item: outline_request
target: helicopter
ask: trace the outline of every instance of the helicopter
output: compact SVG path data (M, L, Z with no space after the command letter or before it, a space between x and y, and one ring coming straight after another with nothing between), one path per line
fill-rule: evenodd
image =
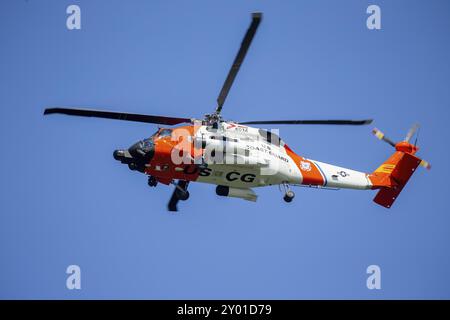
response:
M262 13L252 13L252 19L217 99L217 105L214 112L205 115L203 119L171 117L90 109L80 108L52 107L44 109L44 115L59 114L74 116L92 117L148 123L169 126L159 128L154 134L135 143L127 149L118 149L113 152L114 159L147 176L149 187L155 187L160 184L176 186L167 205L169 211L177 211L178 202L187 200L189 196L188 186L192 182L200 182L216 185L216 195L237 198L256 202L257 196L252 188L277 185L283 190L283 200L291 203L295 196L290 186L299 186L323 189L334 189L379 190L373 201L386 208L390 208L418 166L430 169L430 163L415 156L418 149L417 145L409 142L420 127L416 124L409 130L404 140L397 143L388 138L379 130L375 128L372 133L379 139L395 147L395 152L373 172L366 173L321 162L303 157L295 153L280 137L274 130L265 130L250 125L347 125L358 126L371 124L373 119L353 120L272 120L238 122L224 120L221 113L225 101L242 64L262 19Z

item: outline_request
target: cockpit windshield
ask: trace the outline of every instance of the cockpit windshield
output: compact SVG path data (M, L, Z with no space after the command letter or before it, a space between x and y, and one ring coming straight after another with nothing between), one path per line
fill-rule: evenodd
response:
M143 148L146 150L151 150L149 149L153 148L154 144L153 139L153 135L152 137L145 139L142 141Z
M148 149L152 148L154 144L154 141L155 135L156 137L159 132L159 130L158 130L148 138L147 138L143 140L142 141L144 148Z

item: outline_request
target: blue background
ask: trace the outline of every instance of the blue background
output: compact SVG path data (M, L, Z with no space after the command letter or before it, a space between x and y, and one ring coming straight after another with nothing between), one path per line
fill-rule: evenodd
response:
M450 298L449 206L448 201L449 161L450 45L449 1L39 1L2 1L0 4L0 127L1 133L0 298L286 298ZM42 117L45 106L81 106L162 115L200 118L214 109L215 100L250 20L250 11L264 11L264 18L223 110L224 117L235 120L334 118L375 118L374 124L395 140L401 140L412 123L420 121L419 154L432 163L432 171L418 170L390 211L372 203L375 191L324 191L299 188L294 203L285 204L277 187L257 189L258 203L216 197L213 185L190 184L191 197L176 215L165 211L173 187L148 188L145 177L113 160L112 150L125 147L157 130L155 125L60 116ZM371 136L371 127L281 126L280 135L300 155L370 173L394 151ZM69 31L66 27L66 7L72 3L81 6L82 30ZM367 5L378 4L382 11L382 31L371 31L366 28ZM66 289L66 266L77 263L82 269L82 290ZM382 290L368 290L366 268L373 263L382 267Z

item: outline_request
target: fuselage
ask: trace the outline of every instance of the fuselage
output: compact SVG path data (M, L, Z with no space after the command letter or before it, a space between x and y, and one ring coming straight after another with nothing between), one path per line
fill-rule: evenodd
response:
M134 159L140 157L138 169L145 174L153 176L161 183L168 184L175 180L180 180L200 182L239 188L250 188L283 184L302 185L320 187L363 189L370 189L372 185L366 173L328 164L305 158L295 153L278 135L276 131L270 131L229 122L221 122L216 128L202 124L185 126L174 128L161 128L151 137L137 143L130 148L128 154Z

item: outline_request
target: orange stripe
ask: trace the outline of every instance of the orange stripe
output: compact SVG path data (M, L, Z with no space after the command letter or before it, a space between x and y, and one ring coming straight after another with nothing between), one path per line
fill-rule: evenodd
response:
M302 184L307 185L318 185L323 186L325 182L324 178L321 173L319 168L312 162L296 154L285 144L285 149L287 153L293 160L295 164L299 169L303 177Z

